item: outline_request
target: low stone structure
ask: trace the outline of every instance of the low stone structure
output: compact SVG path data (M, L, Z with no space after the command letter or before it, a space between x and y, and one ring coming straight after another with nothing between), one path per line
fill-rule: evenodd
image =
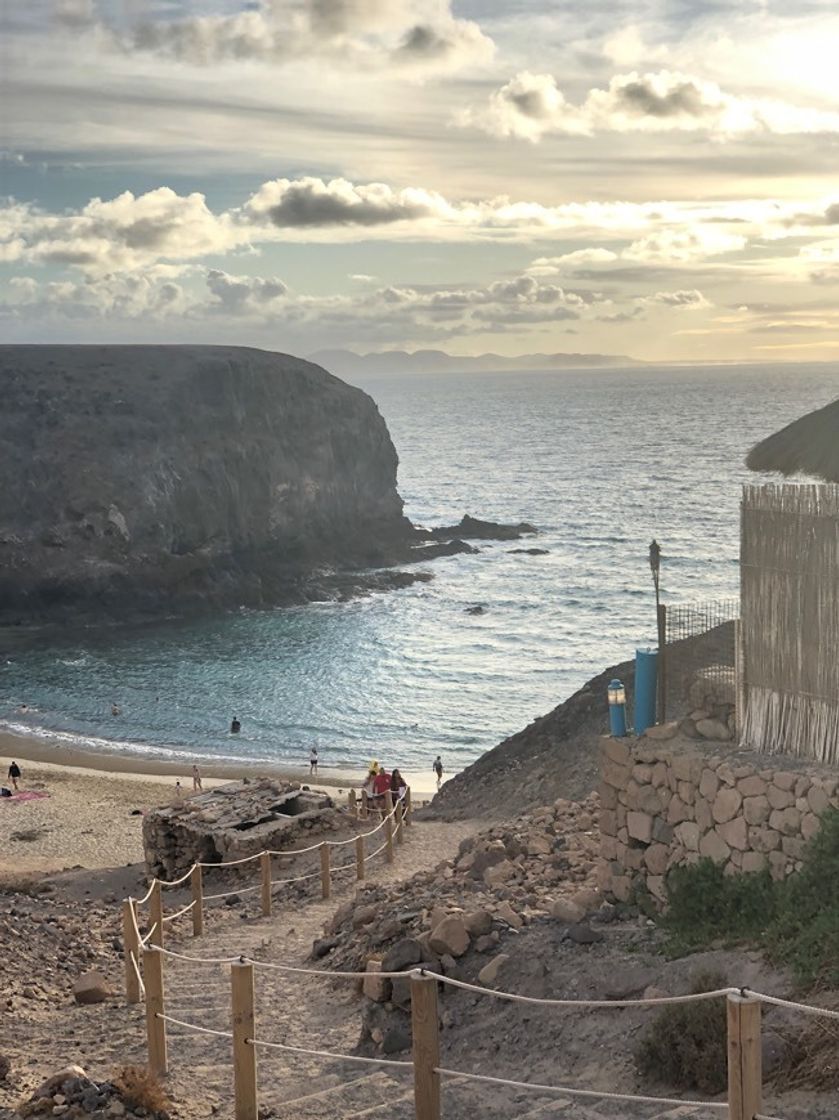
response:
M646 888L660 903L666 901L665 876L673 866L697 863L704 856L724 865L727 873L758 871L768 866L778 880L799 867L803 846L819 829L819 817L829 806L839 808L839 777L835 769L790 759L781 760L743 751L716 753L695 743L676 739L665 743L649 737L637 740L604 738L601 745L600 824L601 841L600 889L626 902L636 888Z
M337 808L331 798L323 792L268 778L257 778L223 785L148 813L143 822L143 839L146 862L151 874L169 879L181 875L196 862L215 863L226 862L254 854L266 849L281 850L310 843L314 836L343 827L350 822L349 814Z

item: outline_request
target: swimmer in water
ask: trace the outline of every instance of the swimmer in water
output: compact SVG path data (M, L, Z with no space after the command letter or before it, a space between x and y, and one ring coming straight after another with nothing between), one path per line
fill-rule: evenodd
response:
M241 724L238 717L234 717L231 722L230 731L231 734L238 734L241 729Z

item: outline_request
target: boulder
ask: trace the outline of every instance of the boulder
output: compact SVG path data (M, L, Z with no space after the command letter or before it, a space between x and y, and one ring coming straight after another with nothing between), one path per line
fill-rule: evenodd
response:
M569 899L564 899L560 898L553 901L551 905L551 914L561 922L569 925L579 923L585 916L584 910L575 902Z
M445 918L433 929L429 938L429 944L432 950L439 955L448 954L455 958L462 956L470 946L470 937L462 917L455 915L450 915Z
M480 910L467 913L463 916L464 924L471 938L476 938L481 937L489 934L492 929L492 915L486 910Z
M386 1002L390 992L390 983L388 979L379 975L383 971L381 959L369 959L366 966L366 975L362 983L363 994L368 998L376 1002Z
M112 994L105 978L100 972L94 970L85 973L73 983L73 995L76 1003L82 1005L92 1005L106 1001Z
M87 1073L81 1066L74 1064L68 1066L49 1077L36 1088L32 1096L36 1098L51 1096L66 1082L76 1079L87 1079Z
M381 960L381 972L399 972L418 964L424 955L420 942L413 938L402 938L393 944Z

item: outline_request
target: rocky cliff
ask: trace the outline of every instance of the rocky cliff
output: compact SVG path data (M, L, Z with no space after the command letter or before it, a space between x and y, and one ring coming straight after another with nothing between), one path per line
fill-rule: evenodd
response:
M259 604L292 600L301 577L323 565L364 566L385 563L403 553L410 530L396 487L397 456L384 422L371 398L310 363L291 356L238 347L192 346L0 346L0 618L53 616L58 609L155 611L208 604Z

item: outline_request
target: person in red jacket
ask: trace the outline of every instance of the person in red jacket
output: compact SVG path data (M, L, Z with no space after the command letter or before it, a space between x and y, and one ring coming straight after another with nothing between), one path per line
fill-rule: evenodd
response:
M382 766L375 777L373 781L374 806L383 810L385 802L385 793L390 790L390 776Z

